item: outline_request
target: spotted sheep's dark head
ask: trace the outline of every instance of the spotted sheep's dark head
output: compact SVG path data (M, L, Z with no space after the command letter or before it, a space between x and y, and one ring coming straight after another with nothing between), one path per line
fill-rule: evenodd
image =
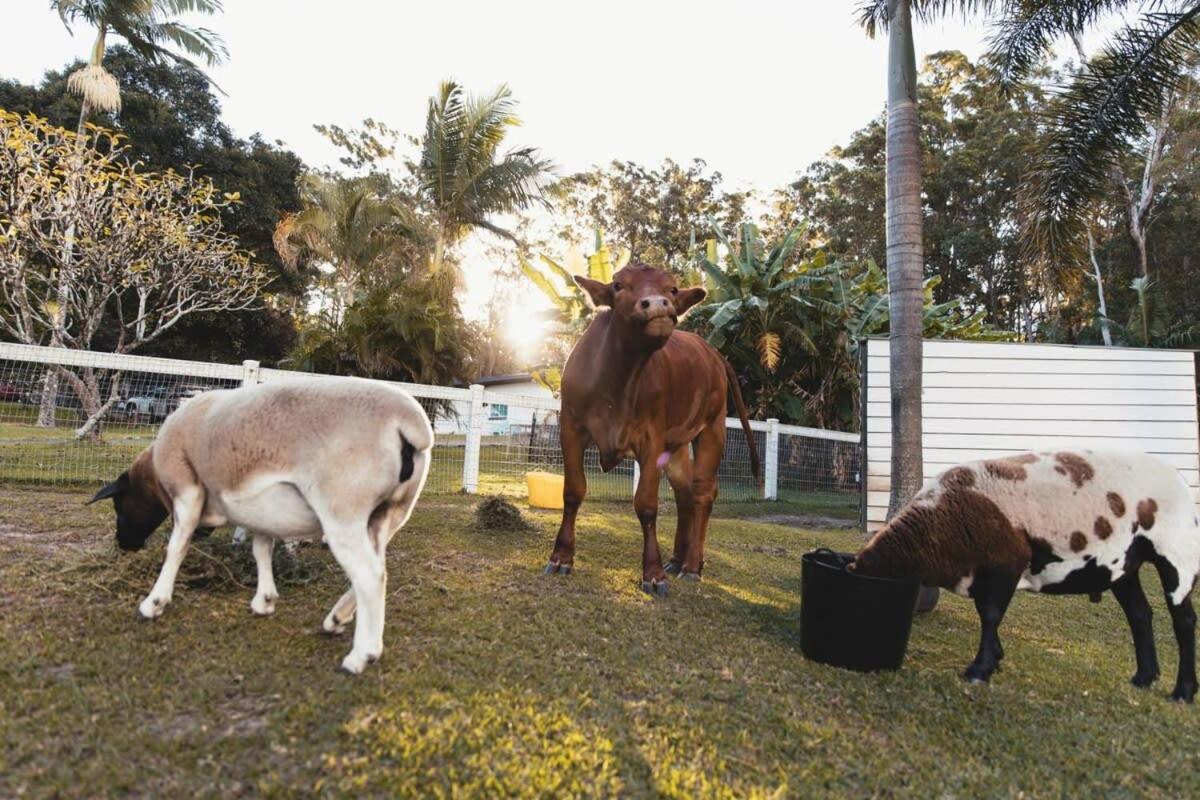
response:
M93 503L108 498L112 499L117 517L116 539L121 550L133 551L142 549L150 536L167 517L169 513L153 476L151 452L148 448L136 458L130 469L122 473L117 479L101 488L88 503Z
M612 308L614 319L626 335L642 346L654 349L661 347L675 330L679 319L686 311L704 299L706 292L702 287L678 288L674 275L638 262L626 266L615 274L611 283L605 283L582 276L576 276L575 281L591 298L596 307L605 306Z

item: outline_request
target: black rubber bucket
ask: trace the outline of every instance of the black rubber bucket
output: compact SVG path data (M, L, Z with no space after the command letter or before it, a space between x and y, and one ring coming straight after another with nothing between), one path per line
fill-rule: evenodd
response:
M917 581L903 581L863 576L847 570L855 555L820 549L802 555L801 618L801 650L808 659L857 671L892 670L901 666L906 650L919 591Z

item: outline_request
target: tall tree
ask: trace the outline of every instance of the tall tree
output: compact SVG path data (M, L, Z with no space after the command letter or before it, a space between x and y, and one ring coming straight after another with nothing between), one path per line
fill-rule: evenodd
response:
M703 160L695 159L684 165L668 159L656 167L618 161L573 175L559 182L552 190L557 211L566 222L557 230L558 237L571 243L585 241L595 229L602 230L609 240L631 251L635 259L681 273L690 267L693 237L709 229L710 221L715 221L723 229L733 229L745 219L749 192L732 192L724 190L721 172L710 169Z
M917 108L917 75L910 0L887 0L883 19L888 35L886 215L887 219L887 265L891 314L890 338L890 366L892 417L892 459L889 516L897 512L918 490L923 480L921 397L922 375L922 333L921 316L924 257L922 234L921 169L920 129ZM875 18L865 20L869 31L873 32Z
M500 148L511 128L519 125L515 102L507 86L502 86L491 95L480 98L469 96L460 84L448 80L441 85L438 95L430 99L419 161L414 167L421 199L433 214L435 238L431 261L432 271L438 271L444 265L447 249L475 229L486 230L515 243L517 236L496 220L504 214L525 210L542 202L542 185L550 176L551 165L534 147L517 148L502 154Z
M111 350L125 354L155 340L189 314L247 307L256 303L267 276L237 245L236 239L222 230L219 208L237 200L190 172L145 173L129 163L114 134L97 128L83 149L75 148L76 135L38 119L0 110L0 184L6 187L0 202L0 327L22 344L45 344L48 330L65 346L86 351L103 329L116 339ZM68 380L88 415L79 435L87 434L119 396L120 381L113 376L108 401L100 397L101 375L90 367L77 372L55 365L54 374ZM77 261L70 270L61 262L64 239L78 232ZM61 163L75 160L75 175L57 177Z
M87 64L68 77L68 88L83 99L77 126L76 151L67 168L68 176L73 179L85 140L85 125L91 110L118 111L121 103L120 87L115 78L102 66L109 33L122 37L141 57L154 61L166 58L190 64L186 56L173 52L172 47L205 58L210 66L219 63L225 52L221 38L207 29L188 26L175 19L180 13L193 12L210 14L221 10L219 0L52 0L51 5L70 32L74 24L82 22L95 29L96 35ZM66 308L74 261L75 231L73 226L65 230L56 308ZM37 425L53 428L56 419L54 411L58 392L57 372L47 371ZM62 346L65 320L58 316L53 321L51 346Z
M123 88L121 113L92 112L91 121L122 133L129 158L156 172L194 166L197 176L209 178L224 192L238 195L242 201L220 209L225 232L231 233L273 279L265 291L272 300L253 309L191 315L141 351L150 355L237 363L250 357L271 365L288 351L296 334L293 317L312 278L312 270L287 268L276 254L271 237L280 216L300 209L297 181L304 165L294 153L255 134L247 139L238 138L221 119L221 107L210 83L197 68L171 62L149 63L124 44L109 47L103 64ZM77 62L48 72L37 86L0 80L0 108L45 117L56 126L75 129L82 101L67 90L67 77L79 67ZM95 341L98 348L112 346L103 336Z

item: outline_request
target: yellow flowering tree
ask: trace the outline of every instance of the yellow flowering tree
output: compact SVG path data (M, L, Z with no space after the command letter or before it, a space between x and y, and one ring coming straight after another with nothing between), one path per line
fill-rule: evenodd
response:
M0 278L0 330L19 342L89 350L100 332L113 351L126 354L159 337L189 314L250 308L269 278L222 228L220 210L239 200L190 171L143 172L128 161L120 135L91 125L86 128L82 147L76 135L32 115L23 116L0 109ZM119 375L108 379L109 397L102 398L99 370L55 368L80 399L86 418L76 435L94 434L97 421L119 397ZM63 248L69 237L74 246Z

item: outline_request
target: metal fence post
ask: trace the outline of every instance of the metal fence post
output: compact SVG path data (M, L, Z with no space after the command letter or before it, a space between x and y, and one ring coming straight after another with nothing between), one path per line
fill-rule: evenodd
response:
M477 492L480 468L481 442L483 432L484 414L484 386L477 384L471 384L470 389L471 395L465 445L462 482L464 491L472 494Z
M256 385L259 381L260 373L260 363L255 360L244 360L242 363L242 375L241 384L243 387Z
M775 418L767 419L768 429L765 442L765 470L763 492L765 500L778 500L779 444L780 439L779 420Z

